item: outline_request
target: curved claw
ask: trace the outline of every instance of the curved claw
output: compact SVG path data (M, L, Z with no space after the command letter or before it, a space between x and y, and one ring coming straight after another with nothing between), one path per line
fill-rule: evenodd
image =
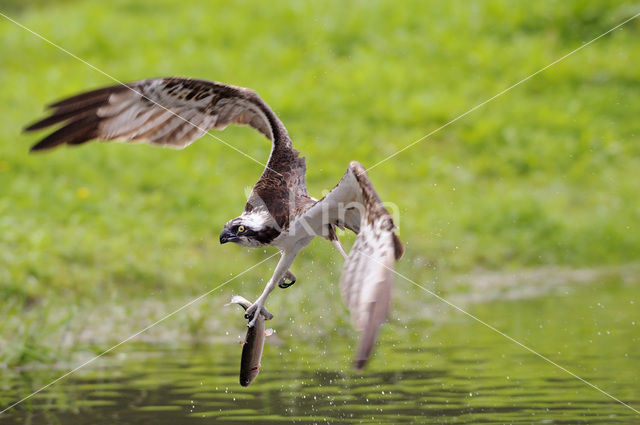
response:
M278 285L281 289L285 289L293 285L296 281L295 279L294 279L289 282L287 282L283 279Z
M281 280L278 285L280 288L285 289L289 287L295 283L296 281L296 276L288 270L285 275ZM286 282L288 278L289 282Z
M254 326L259 316L263 316L265 320L271 320L274 315L267 311L264 306L258 303L254 303L246 310L245 314L245 318L250 320L246 326L250 327ZM259 314L256 314L256 312L259 308Z

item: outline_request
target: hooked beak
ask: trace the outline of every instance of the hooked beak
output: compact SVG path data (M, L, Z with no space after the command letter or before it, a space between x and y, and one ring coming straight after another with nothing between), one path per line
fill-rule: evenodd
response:
M220 237L220 243L223 244L229 242L234 242L238 240L239 239L234 233L227 229L225 229L221 232Z

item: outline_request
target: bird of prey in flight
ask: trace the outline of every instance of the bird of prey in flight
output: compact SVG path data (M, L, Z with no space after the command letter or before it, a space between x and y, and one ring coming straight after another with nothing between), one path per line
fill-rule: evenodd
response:
M293 146L285 127L269 106L253 90L209 81L181 78L154 78L103 88L67 98L49 106L49 116L29 126L26 130L32 131L61 123L61 127L31 147L33 152L50 149L60 145L77 145L96 139L108 141L142 142L182 149L213 128L224 129L228 124L247 125L259 131L272 142L269 159L261 176L253 188L241 215L227 222L220 235L220 243L232 242L247 247L274 246L281 250L281 257L263 292L247 310L248 326L253 326L260 313L269 318L273 317L265 308L265 301L276 285L284 288L294 283L296 279L289 269L297 255L317 235L332 242L345 259L340 286L355 325L361 335L354 366L362 369L373 350L379 329L389 310L394 262L403 255L403 247L395 232L392 217L383 205L362 165L352 161L339 183L322 199L317 200L309 196L305 183L306 161ZM336 227L353 231L357 236L348 256L344 251L336 233Z

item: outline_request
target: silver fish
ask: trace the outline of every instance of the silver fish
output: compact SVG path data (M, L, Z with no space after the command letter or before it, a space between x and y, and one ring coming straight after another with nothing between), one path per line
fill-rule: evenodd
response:
M244 387L249 386L257 376L261 365L260 363L263 351L264 343L267 332L265 332L265 318L261 313L256 321L254 326L248 328L242 352L240 374L239 382ZM252 303L240 296L237 295L232 297L230 304L238 304L246 310Z

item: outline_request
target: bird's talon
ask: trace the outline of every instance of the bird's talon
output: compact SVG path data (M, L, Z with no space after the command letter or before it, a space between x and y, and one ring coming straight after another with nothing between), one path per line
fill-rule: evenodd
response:
M263 316L267 320L271 320L274 315L267 311L264 305L260 305L256 303L247 308L245 315L245 318L249 320L247 326L252 327L254 326L258 317L258 314Z
M277 285L282 289L285 289L293 285L296 281L295 279L287 283L285 280L284 280Z
M296 276L288 270L285 275L281 280L278 285L280 288L285 289L289 287L295 283L296 281ZM289 282L286 281L289 280Z

